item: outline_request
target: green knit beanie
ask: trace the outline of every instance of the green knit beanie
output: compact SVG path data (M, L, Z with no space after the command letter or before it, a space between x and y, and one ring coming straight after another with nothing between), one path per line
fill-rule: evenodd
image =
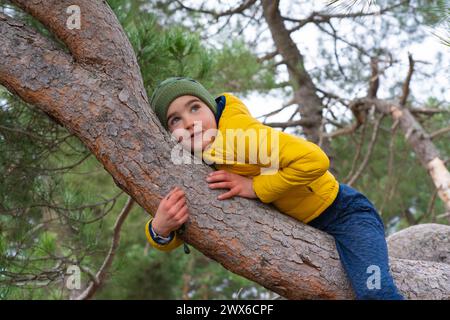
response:
M197 81L191 78L185 77L171 77L159 83L151 97L150 104L158 117L162 125L168 130L168 126L166 117L169 106L173 100L184 95L190 95L195 96L202 100L212 111L216 117L217 110L215 98Z

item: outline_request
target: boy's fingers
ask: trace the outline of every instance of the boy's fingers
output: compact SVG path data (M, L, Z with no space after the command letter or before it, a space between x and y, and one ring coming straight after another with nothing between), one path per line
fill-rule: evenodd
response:
M182 224L186 222L188 220L189 216L190 215L186 215L180 220L180 224Z
M182 224L187 221L189 217L188 215L185 215L181 217L177 220L177 226L178 224L180 228Z
M210 182L220 181L224 181L226 177L225 176L223 173L218 173L220 174L216 174L212 176L207 177L207 181Z
M225 193L218 196L217 199L220 200L224 200L232 197L238 193L238 192L233 189L231 189L231 190Z
M175 211L179 211L186 203L185 199L183 198L180 199L175 203L174 208Z
M179 190L177 191L171 196L171 200L174 202L176 202L180 199L185 197L185 194L183 190Z
M171 194L173 194L177 189L178 191L178 187L173 187L175 188L172 188L166 196L165 198L169 198Z
M218 174L219 173L223 173L226 171L222 170L216 170L218 171L214 171L208 174L208 176L212 176Z
M177 187L173 191L167 198L172 200L177 201L177 199L178 199L180 195L184 195L184 191L181 189Z
M188 209L187 205L184 205L179 211L174 218L176 220L181 219L185 216L188 215Z
M231 182L219 182L217 183L210 183L209 186L211 189L220 188L231 188Z

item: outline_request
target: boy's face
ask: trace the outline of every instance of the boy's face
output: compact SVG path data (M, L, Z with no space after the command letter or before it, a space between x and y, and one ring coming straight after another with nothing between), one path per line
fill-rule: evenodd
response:
M168 129L177 140L179 142L187 149L194 151L203 151L214 139L217 128L217 126L214 114L208 106L199 98L191 95L184 95L173 100L168 109L167 116ZM204 133L208 130L208 133Z

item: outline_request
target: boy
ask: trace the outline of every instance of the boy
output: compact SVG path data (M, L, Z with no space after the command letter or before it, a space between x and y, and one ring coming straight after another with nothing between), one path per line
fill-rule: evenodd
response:
M217 198L222 200L237 196L249 198L256 198L265 203L273 203L278 210L314 227L329 233L334 237L339 255L348 277L358 299L404 299L397 289L389 272L387 247L384 232L384 226L374 206L364 195L347 185L339 183L329 171L329 159L319 146L302 138L276 130L263 124L252 117L246 106L236 97L228 93L224 93L215 99L202 85L193 79L181 77L173 77L161 82L153 94L150 103L164 127L187 149L194 153L200 153L203 159L213 162L219 171L212 172L206 179L211 188L230 189ZM174 187L162 200L155 215L146 225L147 239L154 247L164 251L170 251L184 243L175 233L187 220L189 214L183 190ZM245 161L226 161L236 156L233 148L236 135L229 139L227 134L230 130L235 132L254 133L249 143L245 142ZM277 155L277 170L268 175L261 172L268 166L260 157L256 157L256 163L248 163L250 148L256 146L259 151L268 151L269 156ZM367 280L373 274L373 270L377 271L380 277L379 286L372 287ZM227 156L225 161L223 155Z

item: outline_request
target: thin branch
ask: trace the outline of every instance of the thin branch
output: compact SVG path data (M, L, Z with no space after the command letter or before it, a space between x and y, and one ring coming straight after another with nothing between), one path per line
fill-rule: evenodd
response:
M99 206L102 205L106 205L112 202L115 202L118 197L123 194L124 191L121 190L120 192L111 198L103 201L91 204L81 206L77 207L71 208L62 207L57 205L46 203L41 204L37 204L25 207L18 207L0 211L0 214L11 214L14 216L19 216L16 214L13 213L19 211L28 210L34 208L44 207L52 209L59 211L64 211L68 212L75 211L80 211L86 209L94 208Z
M443 113L450 113L450 110L446 109L427 108L409 108L410 112L416 115L419 114L431 115Z
M205 14L211 15L216 19L221 18L219 17L229 16L234 14L241 13L252 6L256 3L256 0L247 0L242 3L238 7L221 12L219 12L212 10L208 10L201 8L194 8L187 6L184 4L179 0L175 0L175 1L179 6L182 9L192 12L204 13Z
M379 76L378 59L375 57L371 57L370 63L371 71L371 76L370 80L368 93L367 96L371 98L376 98L379 86Z
M352 125L337 130L327 134L323 134L324 139L325 138L332 138L338 136L350 134L354 132L364 123L365 123L367 106L366 106L362 104L355 103L351 103L350 108L356 120Z
M316 24L317 27L323 32L329 35L334 38L339 40L343 42L349 46L354 48L361 54L370 58L371 56L365 48L357 44L351 42L338 35L337 32L331 32L326 29L321 25L320 24Z
M427 211L417 219L417 223L421 223L422 220L426 217L431 216L434 211L435 203L437 198L438 192L439 191L435 188L429 202L427 207ZM433 215L432 218L433 220ZM435 222L434 220L433 223Z
M284 21L296 22L300 24L289 30L290 33L294 32L300 29L307 24L310 23L320 24L321 23L329 23L331 19L346 19L348 18L353 19L359 17L375 16L379 16L384 14L398 7L409 3L409 0L406 0L386 8L380 10L375 12L360 12L341 14L330 14L318 12L313 12L306 18L302 19L298 19L287 17L283 17Z
M86 300L92 298L96 292L103 284L106 278L107 273L111 265L119 245L120 239L120 234L122 226L125 220L129 214L135 202L132 197L128 197L127 202L116 220L114 228L113 237L111 243L110 249L101 267L97 273L94 280L90 282L89 286L79 296L74 299L77 300Z
M63 167L51 168L43 168L31 166L17 166L14 168L20 168L25 169L38 171L40 172L39 174L44 176L45 175L51 175L45 172L63 171L72 169L80 165L81 164L91 156L92 156L92 153L88 152L90 153L85 154L81 159L72 164Z
M290 127L294 127L298 126L309 127L315 125L316 123L315 121L306 119L299 119L299 120L283 122L279 122L265 123L264 124L271 127L285 128Z
M297 106L296 110L293 112L288 121L289 122L291 122L295 116L296 115L298 114L300 110L300 106ZM289 127L284 127L283 129L282 127L282 132L283 132Z
M362 149L365 140L365 136L367 128L367 123L363 123L360 138L358 143L356 140L353 134L350 136L353 140L356 145L356 151L353 157L352 164L350 169L347 175L343 180L344 182L349 180L353 173L356 167L357 162L359 159Z
M273 59L273 58L279 54L278 50L275 50L275 51L265 54L265 55L258 58L257 57L257 62L260 63L264 62L265 61Z
M295 103L294 99L291 99L290 101L285 104L280 108L274 111L272 111L266 114L256 117L257 119L259 118L263 118L267 119L267 118L276 114L282 111L287 107L293 105Z
M441 135L445 134L446 133L450 132L450 126L446 127L445 127L438 130L430 134L429 133L429 138L432 139L434 139Z
M6 126L0 125L0 131L6 131L13 132L18 134L25 135L35 140L43 142L47 144L53 143L53 142L39 135L34 134L30 132L17 128L10 127Z
M379 209L381 215L382 215L385 203L393 196L393 191L395 187L395 182L396 181L392 182L394 175L394 158L396 149L395 148L395 141L398 125L400 121L396 120L391 127L390 137L389 144L388 148L389 152L387 176L388 177L386 190L391 190L384 193L383 199Z
M382 120L385 116L385 114L381 114L379 118L375 120L372 136L368 146L367 151L363 160L359 168L353 176L345 183L349 185L352 186L355 182L360 176L364 170L367 165L375 145L378 135L380 125Z
M400 100L400 104L401 106L405 106L410 92L410 85L412 77L414 70L414 65L415 61L410 53L408 53L409 67L407 76L403 84L402 89L402 96Z
M334 54L338 68L339 71L343 77L344 81L348 81L348 79L342 67L337 49L337 37L333 37L333 48ZM330 27L332 30L334 35L338 34L337 33L336 29L334 27L331 22L332 21L328 21L327 23Z
M326 91L317 87L316 86L316 90L320 93L324 95L324 96L337 101L341 103L343 105L348 107L348 104L349 100L341 97L333 93L329 92Z

